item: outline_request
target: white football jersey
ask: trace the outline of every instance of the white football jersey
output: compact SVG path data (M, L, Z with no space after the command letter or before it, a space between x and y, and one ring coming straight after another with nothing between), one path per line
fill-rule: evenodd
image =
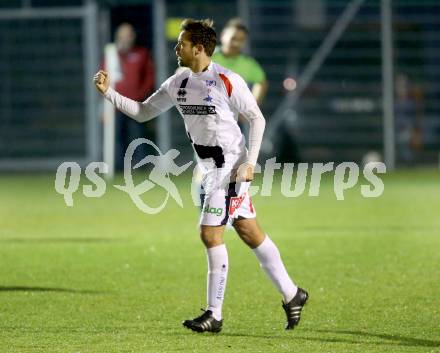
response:
M223 166L225 154L245 156L248 162L255 165L257 159L265 124L263 116L252 94L244 80L237 74L215 63L211 62L207 69L199 73L195 73L188 69L182 70L169 78L145 101L141 103L133 101L120 95L110 87L105 95L117 108L138 121L147 121L175 105L183 119L188 136L200 160L213 159L217 168ZM243 115L251 124L248 156L245 145L245 141L237 122L238 114Z

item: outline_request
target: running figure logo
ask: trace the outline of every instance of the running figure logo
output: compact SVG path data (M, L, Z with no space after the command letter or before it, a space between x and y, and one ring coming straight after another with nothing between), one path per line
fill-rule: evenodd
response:
M132 141L128 147L124 157L124 175L125 185L115 185L115 187L127 193L135 204L142 212L150 214L157 214L165 207L170 195L175 200L180 207L183 207L183 202L176 186L170 178L170 174L177 176L184 172L193 162L191 161L179 167L174 160L180 153L177 149L172 149L163 154L157 146L151 141L145 138L139 138ZM158 153L158 155L148 155L135 165L132 169L136 169L149 163L153 165L148 179L135 186L133 181L131 163L135 149L140 145L144 143L153 147ZM151 207L144 202L140 196L146 192L157 186L163 188L167 192L164 200L160 206L156 207Z

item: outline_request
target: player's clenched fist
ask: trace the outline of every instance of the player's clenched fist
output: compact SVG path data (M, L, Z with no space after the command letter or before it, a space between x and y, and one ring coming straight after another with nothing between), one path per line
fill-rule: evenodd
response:
M101 70L94 75L93 80L95 84L96 87L101 94L104 94L107 90L110 84L110 81L108 76L108 72Z
M244 163L239 166L239 167L237 171L236 180L238 182L248 182L253 180L254 176L254 167L248 163Z

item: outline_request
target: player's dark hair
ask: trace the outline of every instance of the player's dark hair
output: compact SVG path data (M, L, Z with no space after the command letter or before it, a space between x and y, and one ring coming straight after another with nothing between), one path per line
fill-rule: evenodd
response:
M181 30L189 33L189 40L195 45L199 44L203 46L207 55L212 56L216 46L217 42L217 38L215 30L213 26L214 22L209 19L202 20L186 19L181 23Z
M242 31L246 33L247 34L249 33L248 29L245 24L244 24L240 18L231 18L226 24L224 28L225 29L230 28L234 28Z

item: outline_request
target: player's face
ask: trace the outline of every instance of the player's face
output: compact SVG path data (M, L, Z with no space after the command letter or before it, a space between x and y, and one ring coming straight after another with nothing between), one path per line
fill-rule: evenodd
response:
M188 38L188 33L182 31L179 35L177 43L174 49L177 57L178 65L182 67L189 67L194 59L194 47L192 43Z
M237 55L241 52L244 47L246 43L247 35L243 30L231 27L223 30L221 38L222 47L229 53Z

